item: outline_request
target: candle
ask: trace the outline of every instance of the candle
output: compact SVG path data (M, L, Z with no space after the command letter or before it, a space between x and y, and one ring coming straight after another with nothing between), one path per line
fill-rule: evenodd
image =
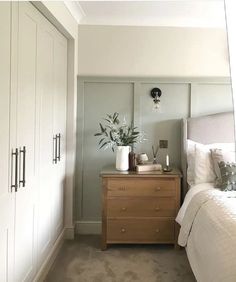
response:
M166 155L166 165L168 168L169 164L169 157L170 156Z

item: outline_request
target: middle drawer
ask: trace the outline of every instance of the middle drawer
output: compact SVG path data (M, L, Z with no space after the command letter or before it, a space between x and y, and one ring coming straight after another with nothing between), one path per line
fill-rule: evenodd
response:
M107 199L107 216L111 218L114 217L175 217L176 213L175 206L175 198L171 197L163 198L151 198L147 197L141 198L137 197L129 198L117 197L111 198L113 197Z

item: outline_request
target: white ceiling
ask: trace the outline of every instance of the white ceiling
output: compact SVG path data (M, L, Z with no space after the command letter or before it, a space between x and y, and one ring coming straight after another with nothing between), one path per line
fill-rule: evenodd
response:
M65 3L72 14L77 20L79 24L86 25L117 25L140 26L169 26L192 27L216 27L225 28L224 0L176 0L172 1L164 0L160 1L156 1L73 1Z

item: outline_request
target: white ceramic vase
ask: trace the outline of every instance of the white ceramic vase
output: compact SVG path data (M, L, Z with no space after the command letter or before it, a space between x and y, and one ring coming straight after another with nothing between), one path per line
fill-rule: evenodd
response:
M127 171L129 168L129 156L130 146L117 146L116 157L116 169L120 171Z

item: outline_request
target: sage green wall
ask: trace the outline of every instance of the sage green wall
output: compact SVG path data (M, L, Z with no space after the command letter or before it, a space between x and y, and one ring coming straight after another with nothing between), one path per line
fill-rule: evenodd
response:
M79 132L83 134L82 145L78 151L78 161L83 162L82 169L83 174L79 180L82 191L78 207L80 207L81 216L87 220L94 220L99 218L101 209L100 193L101 189L99 176L99 172L102 167L110 163L114 163L114 154L109 150L98 150L98 140L100 139L93 137L96 132L100 131L98 123L105 117L106 113L113 113L116 111L126 116L127 122L131 122L133 109L133 84L128 82L115 84L113 83L100 83L93 82L89 83L84 83L84 97L83 132Z
M151 159L152 154L151 149L153 144L158 144L160 139L168 140L168 149L163 149L159 150L158 161L164 164L166 154L168 153L170 157L170 164L175 166L180 167L180 144L181 139L180 132L181 119L189 117L190 89L188 83L160 83L156 84L152 83L141 83L140 112L140 127L147 135L147 141L140 146L142 151L147 153ZM156 112L153 108L153 102L150 96L150 90L158 85L158 86L162 91L160 111Z
M76 183L76 215L79 222L95 223L100 221L101 211L101 185L99 177L99 172L105 164L115 164L115 154L110 151L99 150L97 144L98 139L93 136L98 129L98 122L108 113L118 112L122 115L125 115L128 122L133 119L135 124L146 133L148 140L136 148L136 152L147 152L151 158L151 145L156 143L161 139L167 139L169 142L169 150L163 149L159 151L159 161L163 164L167 151L170 156L171 165L180 166L180 153L181 135L180 131L181 119L192 116L201 115L232 110L232 103L231 88L228 79L220 78L155 78L151 79L141 78L105 78L81 77L78 82L78 125ZM161 103L161 110L158 112L153 111L153 102L150 96L150 92L153 87L158 87L162 90Z

